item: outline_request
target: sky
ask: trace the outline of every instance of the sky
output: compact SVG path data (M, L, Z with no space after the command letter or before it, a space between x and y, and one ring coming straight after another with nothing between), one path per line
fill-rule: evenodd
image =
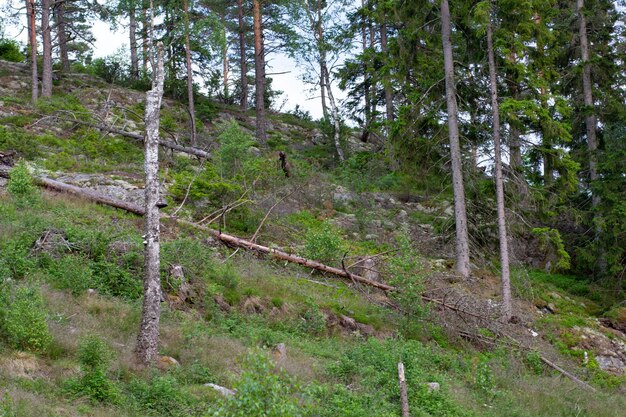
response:
M271 75L273 88L284 92L276 101L276 107L285 112L294 109L297 104L301 110L310 112L311 116L315 119L322 117L321 103L318 92L310 92L312 86L304 83L300 78L303 68L299 67L296 62L285 55L276 53L269 56L268 66L266 70L267 74L278 73L282 74ZM112 31L109 24L97 20L93 25L92 31L96 40L94 46L94 58L109 56L113 54L121 47L128 47L128 35L122 27L116 31ZM14 39L22 43L26 43L27 35L24 26L26 20L24 15L16 25L10 25L5 28L5 37ZM12 1L8 0L0 0L0 17L4 15L6 5ZM333 94L340 100L345 96L334 84ZM22 3L14 0L13 4L21 7Z

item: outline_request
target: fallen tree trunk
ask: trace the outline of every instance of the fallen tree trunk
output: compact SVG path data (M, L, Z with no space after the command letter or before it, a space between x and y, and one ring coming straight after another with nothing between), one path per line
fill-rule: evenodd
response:
M129 132L111 127L104 124L94 124L77 120L66 120L69 122L75 123L91 127L103 131L115 134L143 142L145 137L142 135ZM170 141L159 139L159 145L163 147L171 149L175 151L192 155L200 158L207 159L211 157L210 153L200 149L192 147L186 147Z
M210 234L215 238L229 245L245 249L267 254L277 259L299 264L303 266L325 272L366 285L386 291L390 291L396 288L384 283L371 280L348 272L344 270L326 265L316 261L275 249L257 244L253 242L234 236L191 222L166 215L161 216L165 218L173 219L180 223L206 232ZM145 213L145 208L140 205L108 197L95 191L79 187L43 177L37 177L36 180L40 185L53 190L73 194L91 200L98 203L122 209L129 212L143 216Z

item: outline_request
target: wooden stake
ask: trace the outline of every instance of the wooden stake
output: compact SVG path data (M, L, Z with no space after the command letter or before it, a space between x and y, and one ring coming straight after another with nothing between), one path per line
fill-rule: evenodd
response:
M402 411L402 417L410 417L409 410L408 395L403 363L399 361L398 366L398 373L399 379L400 395Z

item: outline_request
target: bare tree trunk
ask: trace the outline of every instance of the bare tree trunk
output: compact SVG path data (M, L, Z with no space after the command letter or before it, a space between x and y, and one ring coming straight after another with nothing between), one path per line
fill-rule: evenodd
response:
M195 147L197 143L196 134L196 125L195 112L193 88L193 80L191 59L190 38L190 26L189 19L188 0L184 0L183 5L185 20L185 47L187 79L188 107L191 124L191 144Z
M229 74L228 51L228 44L227 39L224 38L223 52L222 50L223 55L222 60L223 58L223 92L224 100L228 103L229 91L228 85L229 83ZM224 37L226 38L226 32Z
M50 0L42 0L41 4L42 6L42 23L41 28L42 32L43 54L42 90L42 97L52 97L52 48L51 37L50 14Z
M147 78L148 70L148 64L149 60L148 53L148 26L147 11L145 6L142 2L142 28L141 32L142 40L142 56L143 76Z
M368 136L368 132L371 121L371 107L369 89L370 80L368 60L365 56L367 49L367 43L366 12L366 4L365 0L361 0L361 5L363 12L363 21L361 22L362 52L364 56L363 72L364 72L363 92L365 104L364 111L364 137Z
M327 70L327 63L326 52L324 46L324 32L322 18L322 4L321 0L317 0L316 3L317 14L316 29L318 41L318 48L320 52L320 88L322 109L324 119L328 118L328 108L326 98L326 91L325 74Z
M404 366L401 361L398 365L398 372L400 392L401 406L402 413L402 417L410 417L409 410L408 396L407 387L405 376Z
M136 81L139 77L138 49L137 44L137 35L136 37L137 28L136 11L134 6L129 9L129 22L130 20L129 31L130 54L131 62L131 78Z
M160 277L160 216L157 204L159 199L158 156L160 109L163 94L164 72L163 43L158 43L157 48L157 60L153 78L152 89L146 93L145 124L146 128L145 149L145 161L144 166L146 178L145 187L145 248L144 271L144 295L140 330L138 336L136 348L137 361L145 365L153 364L158 357L161 290Z
M240 77L241 91L240 106L243 111L247 111L248 107L248 86L247 73L248 69L247 66L246 51L245 32L244 9L243 0L238 0L238 18L239 32L238 34L239 38L240 60L240 69L241 73Z
M264 146L267 142L266 131L266 122L264 94L265 90L265 57L263 33L262 19L261 0L253 0L253 16L254 22L253 26L254 34L255 58L255 82L256 90L255 94L256 120L256 136L259 143Z
M492 106L493 134L495 157L495 176L498 224L500 249L501 271L502 301L502 311L503 319L507 322L512 318L512 307L510 283L508 240L506 225L501 153L500 118L497 88L497 81L493 41L493 29L490 10L488 19L487 30L487 42L489 69L490 89Z
M67 37L66 29L65 10L65 0L61 1L62 2L57 2L54 7L54 15L56 27L57 36L59 48L59 54L62 65L62 72L70 72L70 64L68 52Z
M597 166L597 137L596 133L597 123L595 112L593 97L593 89L591 77L591 68L589 54L589 46L587 36L587 32L586 19L584 13L584 0L577 0L577 12L579 16L579 31L581 55L581 59L583 67L583 95L586 115L585 119L587 140L589 155L589 178L591 185L598 179ZM594 192L592 187L592 206L594 210L594 217L596 221L595 232L595 239L597 243L602 232L602 228L599 221L600 214L597 212L601 199L597 192ZM600 252L598 262L600 272L605 273L607 266L604 250L600 248Z
M469 277L470 270L468 237L464 187L460 144L459 139L455 81L451 37L451 21L448 0L441 0L442 39L444 56L444 65L448 119L449 136L452 167L453 189L454 195L456 234L456 271L464 278Z
M389 75L386 75L384 81L385 102L386 108L386 118L388 122L392 122L394 119L393 92L391 84L389 79ZM380 33L381 39L381 50L385 58L388 54L388 45L387 47L388 40L387 27L384 21L381 25Z
M37 52L36 30L35 15L35 0L26 0L29 41L31 60L31 98L34 104L37 100L38 96L38 75Z
M329 99L334 126L334 142L335 146L340 162L345 162L345 156L340 143L340 132L341 128L338 108L334 99L334 95L333 95L328 71L327 67L324 67L325 84Z

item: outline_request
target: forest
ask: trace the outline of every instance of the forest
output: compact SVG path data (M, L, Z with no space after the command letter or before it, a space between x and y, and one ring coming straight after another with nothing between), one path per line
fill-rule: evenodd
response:
M561 416L619 416L623 410L626 373L626 1L593 0L148 0L7 0L0 4L0 416L58 415L253 416ZM126 38L113 55L98 54L99 23ZM301 83L281 92L275 85L285 62L295 63Z

